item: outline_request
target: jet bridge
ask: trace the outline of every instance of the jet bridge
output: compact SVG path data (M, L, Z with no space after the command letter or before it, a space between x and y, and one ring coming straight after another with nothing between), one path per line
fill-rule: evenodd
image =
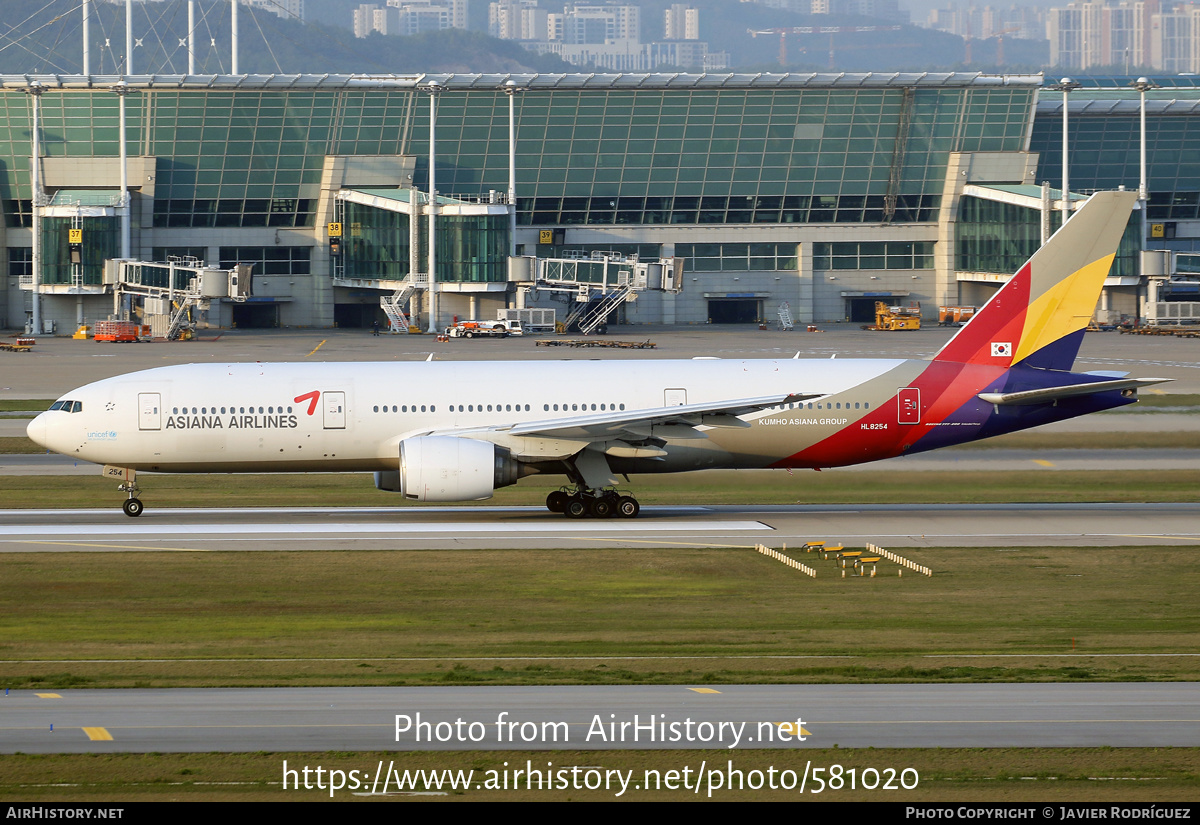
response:
M176 340L195 330L198 312L208 312L212 299L227 299L238 303L246 301L252 290L252 269L250 265L239 265L227 270L208 266L200 259L179 257L163 262L148 262L114 259L105 262L104 283L112 287L114 298L113 320L133 320L140 312L142 324L150 326L152 337Z
M641 261L638 256L596 251L586 256L537 259L536 289L573 295L573 306L565 321L566 330L577 328L580 333L605 332L609 315L626 302L636 300L638 293L647 290L677 293L681 291L684 259L675 257Z

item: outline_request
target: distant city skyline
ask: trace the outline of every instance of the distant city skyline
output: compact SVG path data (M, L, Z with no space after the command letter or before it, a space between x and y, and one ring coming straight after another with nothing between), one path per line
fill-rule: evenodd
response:
M500 39L519 41L525 49L540 55L552 54L571 64L615 71L645 71L667 66L706 71L720 70L728 66L728 55L723 52L709 53L707 42L700 40L700 11L682 2L663 10L660 26L661 38L646 42L642 40L642 8L637 4L622 2L590 3L586 2L568 3L558 12L558 4L541 6L537 0L497 0L489 4L488 33Z

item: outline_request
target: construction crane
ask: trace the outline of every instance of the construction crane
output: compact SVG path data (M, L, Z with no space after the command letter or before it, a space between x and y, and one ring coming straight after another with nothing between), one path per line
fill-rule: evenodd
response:
M1004 53L1004 35L1021 31L1023 26L1012 26L994 34L997 38L996 63L997 66L1003 66L1005 62Z
M829 34L828 69L834 70L835 50L834 35L838 33L855 33L885 31L900 31L903 27L899 25L889 26L837 26L773 28L757 30L748 29L747 33L754 37L761 35L777 34L780 38L779 57L780 66L787 66L786 35L791 34L795 35L806 34Z
M1004 35L1021 31L1023 26L1012 26L991 34L984 40L997 39L996 60L996 65L1001 67L1004 63ZM964 42L964 64L969 68L973 62L972 37L970 23L968 19L967 24L967 30L963 38Z

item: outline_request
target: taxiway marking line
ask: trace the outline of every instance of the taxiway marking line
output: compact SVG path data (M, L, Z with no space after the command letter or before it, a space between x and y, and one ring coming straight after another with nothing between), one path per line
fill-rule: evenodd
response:
M921 658L1082 658L1136 658L1159 657L1200 657L1200 653L1082 653L1078 651L1069 653L1038 653L1016 654L954 654L950 653L938 654L923 654Z
M1200 541L1200 536L1190 536L1178 534L1146 535L1129 534L1119 537L1130 538L1171 538L1184 541Z
M57 693L37 693L35 694L38 698L49 699L60 699L63 697Z
M1003 533L938 533L928 532L919 534L915 533L875 534L839 534L841 539L861 539L875 542L885 539L1005 539L1018 538L1041 539L1074 538L1142 538L1151 539L1178 538L1200 541L1200 536L1194 536L1177 533L1147 534L1143 535L1133 534L1065 532L1059 533L1036 533L1018 532L1015 528L1013 532ZM802 538L801 534L788 534L778 533L777 527L778 538ZM933 548L916 548L920 549L935 549Z
M320 349L326 341L328 339L322 339L314 349L305 357L309 357Z
M1032 462L1041 466L1049 468L1053 468L1055 465L1054 463L1046 460L1038 459L1033 459Z
M91 741L113 741L113 737L109 731L103 727L83 727L82 729Z
M119 545L79 542L27 540L6 540L6 543L62 546L73 547L137 550L142 551L185 552L211 552L210 550L201 548L188 548L154 547L127 545Z
M775 723L783 732L793 736L797 735L796 729L797 727L796 723L788 722ZM812 736L812 733L807 729L800 725L799 730L799 735L804 736Z
M687 690L700 694L719 694L722 692L717 690L709 688L687 688Z
M589 537L563 536L564 540L588 541L593 542L608 542L628 544L646 544L658 546L662 546L662 539L646 539ZM739 544L721 544L673 541L670 547L690 547L752 550L752 546Z

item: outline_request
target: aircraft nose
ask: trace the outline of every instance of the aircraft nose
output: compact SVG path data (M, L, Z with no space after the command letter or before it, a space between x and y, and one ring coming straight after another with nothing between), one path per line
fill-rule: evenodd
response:
M47 429L46 413L41 413L32 420L27 426L27 436L40 446L47 447Z

